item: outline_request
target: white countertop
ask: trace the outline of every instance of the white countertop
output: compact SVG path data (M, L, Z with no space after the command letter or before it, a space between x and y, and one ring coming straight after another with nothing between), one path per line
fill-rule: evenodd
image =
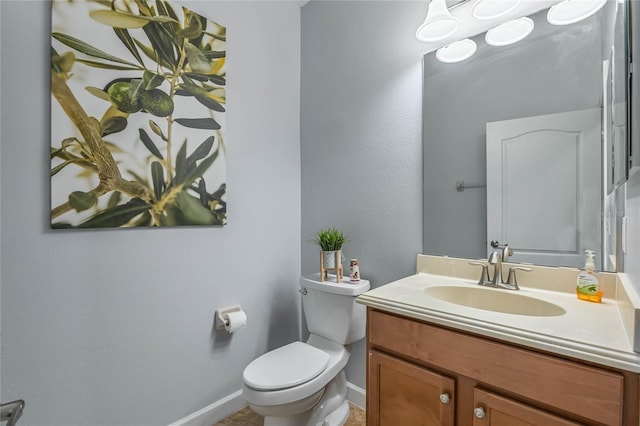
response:
M563 308L567 312L559 316L527 316L483 310L448 302L429 296L424 290L428 287L444 285L478 287L477 280L421 272L366 292L358 297L358 302L374 308L522 345L583 360L640 373L640 353L633 352L633 345L624 326L615 294L606 295L601 304L578 300L574 292L549 290L548 285L538 288L521 285L518 294L549 301ZM487 291L505 292L510 290L486 288Z

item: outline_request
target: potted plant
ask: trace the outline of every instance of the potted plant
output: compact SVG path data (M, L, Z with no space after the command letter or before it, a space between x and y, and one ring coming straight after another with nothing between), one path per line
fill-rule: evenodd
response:
M341 232L334 228L329 228L327 229L321 229L316 235L312 242L320 246L321 250L320 256L321 276L321 282L327 275L327 270L334 270L336 274L337 280L342 279L342 255L341 250L344 243L348 241L347 237Z

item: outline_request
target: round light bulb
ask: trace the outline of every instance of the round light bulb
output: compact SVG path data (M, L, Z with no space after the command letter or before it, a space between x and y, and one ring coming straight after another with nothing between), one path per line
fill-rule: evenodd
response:
M504 46L515 43L524 39L534 30L534 21L527 17L523 17L521 18L509 21L487 31L485 38L487 44L494 46Z
M436 51L436 58L440 61L446 63L454 63L463 61L471 57L477 51L477 45L473 40L467 39L457 41L447 46L441 48Z
M473 6L472 13L473 17L477 19L484 20L494 19L505 15L516 9L523 0L480 0Z
M547 14L547 18L548 22L554 25L567 25L575 23L587 18L593 15L601 9L606 4L606 0L566 0L551 7Z

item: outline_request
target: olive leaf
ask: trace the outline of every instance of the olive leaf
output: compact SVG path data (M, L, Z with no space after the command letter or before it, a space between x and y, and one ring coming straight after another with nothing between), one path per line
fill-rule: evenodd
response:
M169 17L163 16L148 16L138 15L131 13L113 10L94 10L89 12L89 16L98 22L115 28L132 29L138 29L143 27L152 22L172 22L177 23L177 21Z
M223 86L226 85L226 79L223 77L216 74L212 74L208 76L209 81L215 84Z
M70 193L68 197L69 204L78 212L80 212L89 209L97 203L97 198L94 193L90 192L88 193L80 191L75 191Z
M141 68L138 66L126 66L120 65L110 64L94 61L82 59L76 59L76 61L84 64L91 67L96 68L104 69L119 70L138 70Z
M208 208L208 195L206 191L206 183L204 178L201 178L198 184L198 192L200 199L200 201L203 206Z
M199 86L198 85L185 82L179 86L181 88L176 91L176 95L185 96L194 96L201 104L210 109L216 111L220 112L224 112L225 108L221 104L215 100L211 98L210 93L207 89Z
M110 61L137 67L137 65L109 54L88 44L83 41L71 36L57 32L52 33L52 37L64 44L87 55Z
M192 79L203 82L208 81L208 75L205 75L192 72L186 72L181 76L182 78L185 82L189 82L191 84L195 84L188 79Z
M187 41L184 45L189 65L193 71L206 73L211 71L211 65L209 61L201 51L197 47Z
M124 205L119 205L109 209L106 209L97 215L91 218L78 226L81 228L110 227L118 227L127 224L132 219L140 214L149 210L152 207L138 198L134 198Z
M214 100L209 97L196 95L195 99L204 106L214 111L221 112L225 112L225 109L221 104Z
M214 119L210 118L194 118L196 119L188 118L176 118L174 121L180 124L185 127L201 129L216 130L222 129L221 128L220 124L215 121Z
M113 28L115 33L117 36L125 46L132 54L140 64L144 66L144 63L135 43L132 38L127 29L121 28Z
M61 55L56 54L52 56L52 63L57 73L63 72L67 72L71 71L73 64L76 60L75 55L71 52L66 52Z
M168 68L172 68L172 65L161 57L156 52L152 46L147 46L138 40L134 38L134 42L141 51L148 57L152 60L163 66Z
M203 176L216 159L219 153L219 149L215 149L217 150L210 156L202 160L198 166L186 174L184 181L185 186L189 185L199 177Z
M202 52L205 57L210 60L211 59L217 59L226 57L226 51L204 51L206 52Z
M164 82L164 78L160 75L149 71L145 71L143 75L143 80L144 90L148 90L156 88Z
M63 71L62 70L58 64L60 56L57 52L52 46L50 50L51 50L51 64L53 71L57 73L61 73Z
M99 88L88 86L84 88L86 90L93 95L101 99L106 101L110 101L110 99L107 93L103 90Z
M187 224L202 225L210 225L215 224L215 219L212 215L209 209L204 207L199 200L191 196L184 191L181 191L176 198L176 206L184 218Z
M215 39L222 41L226 41L226 36L224 36L217 34L209 32L204 31L204 33L210 36Z
M206 157L209 153L213 145L215 138L214 136L210 136L202 142L186 160L187 165L187 169L189 169L191 165L195 165L196 162Z
M122 131L127 127L127 119L121 116L112 116L104 120L101 124L101 136L104 136Z
M141 28L149 23L150 21L142 18L142 17L134 14L112 10L94 10L89 12L89 16L97 22L116 28L131 29L136 29Z
M151 165L152 181L153 183L154 193L157 201L161 199L165 184L164 181L164 171L162 165L158 161L154 161Z
M148 25L144 26L143 30L152 44L152 48L157 54L160 60L164 61L164 63L169 64L169 68L174 69L177 65L174 48L174 43L173 36L167 33L166 29L158 23L153 22Z
M188 165L186 159L186 155L187 141L186 138L176 156L175 179L176 184L179 184L183 182L183 179L187 172Z
M149 125L152 131L166 142L168 142L168 139L164 134L162 130L157 123L156 124L153 120L149 120Z
M165 159L164 158L145 130L141 128L139 130L139 135L140 139L144 145L152 154L161 159Z
M113 191L113 192L109 198L107 205L107 208L112 208L116 206L117 206L120 201L122 195L121 192L117 191Z
M177 29L179 30L175 33L180 37L191 39L196 39L202 35L202 24L197 14L190 13L186 16L188 24L187 24L184 29Z
M67 160L62 163L52 168L50 174L52 177L54 176L66 167L67 165L72 164L76 162L76 160Z

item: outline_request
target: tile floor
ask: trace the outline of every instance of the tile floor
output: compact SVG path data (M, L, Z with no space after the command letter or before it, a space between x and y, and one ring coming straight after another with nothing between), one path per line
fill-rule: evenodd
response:
M263 426L263 418L257 414L253 413L249 407L242 408L243 409L215 424L212 426ZM350 414L344 426L364 426L366 423L366 418L364 410L350 403Z

